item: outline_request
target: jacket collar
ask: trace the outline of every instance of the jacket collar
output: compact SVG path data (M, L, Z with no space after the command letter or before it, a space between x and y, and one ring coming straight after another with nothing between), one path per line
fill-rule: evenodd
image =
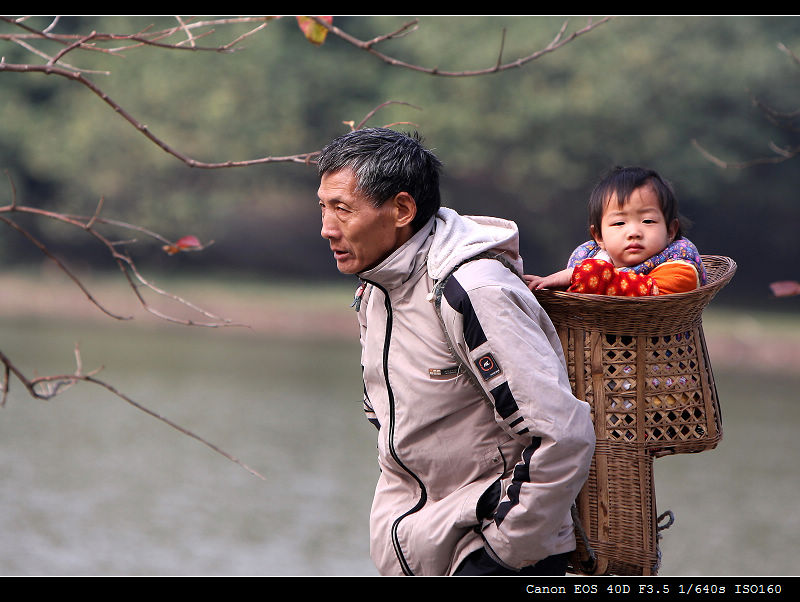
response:
M374 268L358 274L361 279L368 282L375 283L386 289L391 290L400 286L409 280L421 270L425 268L427 255L432 242L435 229L435 217L432 217L426 224L405 243Z

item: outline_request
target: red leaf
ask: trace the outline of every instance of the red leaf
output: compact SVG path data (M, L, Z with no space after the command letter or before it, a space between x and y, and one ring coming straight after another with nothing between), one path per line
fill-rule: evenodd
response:
M200 250L202 246L198 238L193 235L188 235L182 237L175 242L162 247L163 250L170 255L173 255L181 251L196 250Z
M787 296L800 295L800 284L796 281L779 281L769 284L770 288L776 297L783 297Z
M311 42L316 45L321 45L325 40L328 30L323 26L314 21L307 16L296 16L298 24L305 37ZM333 18L332 16L319 16L319 18L329 24L332 24Z

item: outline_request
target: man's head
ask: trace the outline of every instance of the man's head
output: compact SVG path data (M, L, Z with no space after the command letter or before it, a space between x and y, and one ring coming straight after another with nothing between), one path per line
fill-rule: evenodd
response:
M318 170L321 180L318 196L322 213L322 236L329 241L340 271L344 273L360 273L378 264L406 241L434 215L440 206L439 183L440 162L433 153L423 147L418 136L399 133L389 129L375 128L354 131L335 139L323 149L319 158Z

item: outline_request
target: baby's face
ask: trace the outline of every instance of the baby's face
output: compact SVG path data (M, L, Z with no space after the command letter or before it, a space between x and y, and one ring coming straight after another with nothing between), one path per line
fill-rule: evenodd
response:
M634 190L627 202L620 208L615 195L607 200L602 218L600 233L592 231L596 241L609 255L615 267L629 267L634 266L659 253L673 240L678 228L677 219L671 224L666 224L657 196L651 186L646 185Z

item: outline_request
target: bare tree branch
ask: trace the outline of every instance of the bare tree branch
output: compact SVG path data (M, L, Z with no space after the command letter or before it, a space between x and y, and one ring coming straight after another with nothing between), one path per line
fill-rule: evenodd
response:
M99 369L87 374L83 374L79 348L75 345L76 371L72 374L54 375L30 378L26 377L7 355L0 350L0 362L4 367L4 377L0 384L0 406L5 404L10 387L10 378L12 374L20 381L31 397L41 400L49 400L79 382L85 382L100 386L132 406L164 423L183 434L192 438L245 469L253 475L263 480L267 480L264 476L244 463L239 459L191 431L135 401L108 383L94 377L101 370Z
M729 168L734 169L744 169L758 165L771 164L776 164L784 162L799 155L800 153L800 147L786 148L779 148L774 143L770 143L770 148L776 153L775 156L766 156L744 161L727 161L722 159L705 148L694 138L691 143L705 158L719 167L725 169Z
M744 161L733 162L724 160L707 150L696 140L692 140L692 144L709 161L722 168L744 169L758 165L783 163L800 155L800 145L782 147L771 141L767 144L774 155L764 156ZM753 97L752 102L765 117L768 121L783 131L794 133L800 131L796 121L800 116L800 109L792 111L780 111L758 99ZM800 67L800 58L780 42L777 47L788 56L794 62L795 66Z
M75 273L48 248L46 244L38 239L28 230L7 216L13 214L24 214L56 221L82 230L101 243L124 275L136 299L145 311L163 320L186 325L210 327L233 326L247 326L228 319L221 318L183 298L166 291L145 278L139 271L133 258L124 249L125 245L135 241L114 241L98 230L99 226L112 226L138 232L167 245L171 244L168 239L157 233L139 226L101 217L100 212L103 206L103 199L99 202L94 214L88 217L71 215L18 204L15 192L12 188L12 202L6 206L0 206L0 221L24 236L34 245L80 288L90 303L112 318L119 320L131 320L132 316L123 316L111 311L96 299ZM170 315L153 307L142 295L140 286L160 296L170 300L204 317L204 320L197 320ZM200 251L209 245L200 245L190 249Z
M115 53L142 45L154 46L164 49L177 49L197 51L229 52L242 40L262 29L272 17L244 17L187 23L177 16L178 26L153 32L144 31L127 35L92 32L86 36L52 34L55 21L44 30L39 31L24 23L25 18L0 17L4 21L26 30L24 34L0 34L0 39L15 41L48 61L45 65L13 64L0 61L0 72L40 73L62 77L76 82L89 89L150 141L167 153L189 166L202 169L232 168L274 163L290 163L311 164L318 151L278 156L266 156L249 160L214 162L201 161L185 154L151 132L148 126L139 121L86 76L86 72L72 65L61 67L57 64L67 54L78 49ZM403 37L417 29L417 20L407 23L395 31L364 42L319 18L312 15L311 19L338 37L392 65L439 76L458 77L486 75L520 67L558 49L609 21L612 17L606 17L596 22L589 21L585 27L564 37L568 22L564 23L552 42L545 48L507 63L501 63L506 36L503 31L499 53L494 66L485 69L455 72L413 65L378 52L374 47L382 42ZM257 26L224 45L215 47L202 47L197 45L194 30L214 26L258 22ZM27 44L25 39L54 41L65 46L59 52L51 56ZM111 49L98 47L97 42L122 42L126 44ZM185 33L186 38L176 43L162 42L179 32ZM364 123L373 115L373 110L360 124Z
M86 296L90 303L94 305L107 315L118 320L131 320L131 316L123 316L113 313L102 305L88 290L74 273L41 242L25 229L6 217L0 216L0 222L4 223L24 236L38 248L41 252L55 263L61 271L65 273L81 290ZM20 208L21 212L26 212L24 207Z
M470 77L487 75L521 67L526 64L558 49L609 21L613 17L607 16L594 23L590 18L586 26L565 37L564 36L568 22L564 23L552 41L546 47L528 55L506 63L502 63L502 56L505 39L504 33L499 55L495 64L491 67L473 70L455 71L443 70L437 67L426 67L412 64L390 56L376 50L375 46L382 42L406 35L417 28L418 20L408 22L395 32L364 41L359 39L315 16L310 16L314 21L327 29L330 33L378 58L387 64L437 76L446 77Z
M86 87L157 147L189 166L204 169L243 167L269 163L312 163L319 151L280 156L266 156L250 160L214 162L200 161L178 150L154 134L91 79L87 75L107 75L111 72L85 69L76 64L75 58L87 52L118 56L129 50L145 46L165 50L229 53L239 48L242 41L263 30L274 16L238 17L204 20L186 19L176 15L176 26L157 30L151 25L132 34L119 34L94 31L82 34L56 34L59 17L55 17L45 28L38 29L28 24L29 18L0 16L0 21L15 27L15 33L0 33L0 40L15 44L42 60L42 64L6 62L0 55L0 73L37 73L61 77ZM12 196L10 203L0 207L0 222L22 235L74 282L90 303L112 318L120 320L132 319L110 310L100 303L76 274L48 246L13 217L19 215L55 221L66 226L80 229L100 243L120 269L139 304L144 310L160 319L187 325L209 326L244 326L217 316L155 285L141 274L126 247L136 240L112 240L104 231L108 228L118 228L136 233L157 241L169 250L178 246L159 234L142 227L103 217L104 199L100 199L93 214L89 216L71 215L18 204L14 183L10 181ZM0 407L6 403L13 375L34 399L50 399L81 381L99 386L136 408L154 417L182 433L195 439L264 480L263 476L231 455L186 429L145 407L95 376L100 369L84 374L79 348L75 346L75 373L29 378L0 350ZM393 58L375 49L380 43L404 37L417 30L417 20L412 21L391 32L363 42L315 16L314 21L345 41L389 64L436 76L465 77L486 75L520 67L558 49L607 22L612 17L606 17L566 36L567 21L545 48L511 61L504 63L505 31L501 35L499 50L493 66L484 69L455 72L414 65ZM204 317L200 321L171 315L155 308L143 297L143 291L150 291ZM244 24L249 28L223 44L204 46L198 42L215 32L216 27ZM362 127L388 104L409 104L396 101L387 101L374 108L359 123L347 122L354 130ZM200 250L208 246L197 244L189 250Z
M366 123L381 109L389 105L394 104L399 104L411 107L416 109L421 110L420 108L405 102L399 101L386 101L371 110L367 114L358 124L354 124L354 122L348 122L354 130L363 128Z
M96 33L90 39L94 42L118 42L122 44L111 48L101 48L93 44L88 44L89 40L82 40L85 36L73 34L56 34L51 32L57 20L43 30L38 30L25 24L25 19L16 19L0 16L1 20L25 30L26 34L0 34L0 40L42 39L72 46L76 40L81 42L76 47L86 50L98 50L109 53L118 53L142 46L151 46L167 49L173 49L227 53L232 51L238 42L258 30L262 29L267 22L277 17L271 16L238 17L193 22L186 22L177 16L178 26L151 32L149 27L134 34ZM232 42L219 46L197 46L196 40L214 33L213 27L221 25L244 24L259 23L252 31L238 37ZM186 38L174 43L162 42L177 33L186 33ZM197 35L193 30L212 28Z
M100 225L112 225L131 229L147 235L161 242L169 242L165 237L140 227L113 220L108 220L100 216L104 202L100 200L93 215L89 217L75 216L19 205L11 178L12 203L0 208L0 221L24 236L31 242L79 287L90 302L111 317L120 320L132 319L112 312L101 304L68 266L25 228L5 215L12 214L25 214L54 220L84 230L105 246L124 274L134 294L146 311L164 320L190 325L212 326L233 325L229 320L223 320L185 300L161 289L145 279L139 272L131 256L118 250L119 242L112 241L96 229ZM259 478L266 480L264 476L245 464L237 458L189 430L135 401L108 383L96 378L99 368L89 373L84 373L79 347L75 345L76 368L75 373L28 378L1 349L0 361L3 365L2 379L0 383L0 407L4 406L8 397L12 374L20 381L31 397L42 400L50 400L81 381L100 386L139 410L159 420L174 429L200 442ZM152 307L144 298L134 280L155 293L169 298L213 320L207 323L175 318Z
M196 160L177 150L152 133L146 125L139 122L119 104L111 98L91 81L80 73L50 65L36 65L0 63L0 72L4 71L25 73L36 72L52 75L57 75L75 81L88 88L105 102L118 114L158 147L191 167L207 169L238 167L269 163L309 163L316 152L284 156L273 156L241 161L228 161L217 163L212 163Z
M799 68L800 66L800 57L789 49L782 43L778 43L778 48L783 52L788 55Z

